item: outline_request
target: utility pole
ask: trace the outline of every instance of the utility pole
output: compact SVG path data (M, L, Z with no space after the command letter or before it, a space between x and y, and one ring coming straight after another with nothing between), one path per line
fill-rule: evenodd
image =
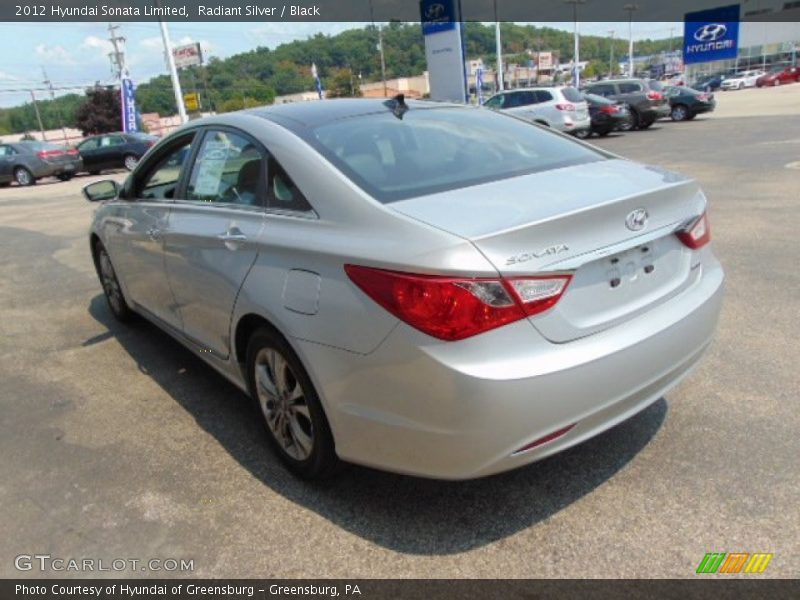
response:
M634 3L629 3L624 6L623 9L629 12L629 71L628 76L632 78L634 75L634 66L633 45L632 22L632 18L633 12L639 9L639 5Z
M63 136L65 145L69 145L68 138L61 112L58 106L55 102L55 98L54 87L47 74L46 69L42 66L42 71L44 79L43 83L48 86L50 93L50 97L52 104L56 111L56 113Z
M610 48L609 71L609 76L611 79L614 75L614 66L613 68L614 62L614 40L615 30L609 30L610 38Z
M121 80L128 75L128 70L125 61L125 55L121 45L125 43L125 38L116 34L120 26L109 23L108 27L109 35L109 40L113 47L113 52L109 53L109 57L112 64L112 70L117 79Z
M40 113L36 96L34 90L30 90L32 100L35 113L38 123L40 131L42 135L42 141L47 141Z
M383 87L383 91L384 97L388 97L388 93L386 77L384 48L382 26L383 25L378 25L378 41L377 48L380 54L381 72ZM369 0L370 13L372 26L375 27L373 4L372 0Z

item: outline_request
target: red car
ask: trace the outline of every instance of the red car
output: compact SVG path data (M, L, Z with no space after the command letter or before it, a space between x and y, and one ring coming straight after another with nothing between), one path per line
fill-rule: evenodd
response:
M756 87L773 86L777 86L782 84L796 82L800 81L800 68L796 67L787 67L781 68L779 67L767 73L756 80Z

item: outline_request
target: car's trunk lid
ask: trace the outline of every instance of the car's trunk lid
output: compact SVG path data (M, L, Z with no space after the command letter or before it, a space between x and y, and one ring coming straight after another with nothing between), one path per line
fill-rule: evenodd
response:
M565 294L553 310L532 318L533 323L548 340L564 342L608 328L661 302L680 291L693 280L692 252L675 237L675 230L703 212L705 200L695 181L658 168L612 159L524 176L394 203L390 206L399 212L471 240L503 276L510 277L563 272L574 274ZM642 209L647 213L645 226L636 231L637 223L626 223Z

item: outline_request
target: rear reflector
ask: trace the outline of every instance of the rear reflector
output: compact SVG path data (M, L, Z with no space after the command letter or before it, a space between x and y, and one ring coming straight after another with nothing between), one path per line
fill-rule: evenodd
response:
M710 225L706 213L705 213L682 230L677 232L677 237L688 247L692 249L697 249L703 246L709 242L711 238L710 233Z
M618 106L614 105L607 105L600 108L600 112L604 113L613 114L620 112L620 110Z
M574 428L576 424L572 424L564 428L549 434L526 445L512 453L512 456L518 455L525 452L561 437Z
M464 339L545 311L555 305L563 294L570 280L571 275L506 279L502 278L462 278L447 276L423 275L385 270L355 265L344 265L349 278L374 301L395 316L416 329L441 340L452 341Z

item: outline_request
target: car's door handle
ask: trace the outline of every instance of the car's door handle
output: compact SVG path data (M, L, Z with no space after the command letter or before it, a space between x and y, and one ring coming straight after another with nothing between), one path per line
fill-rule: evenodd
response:
M227 232L216 237L223 242L229 242L242 243L247 241L247 236L239 231L239 233L233 232Z

